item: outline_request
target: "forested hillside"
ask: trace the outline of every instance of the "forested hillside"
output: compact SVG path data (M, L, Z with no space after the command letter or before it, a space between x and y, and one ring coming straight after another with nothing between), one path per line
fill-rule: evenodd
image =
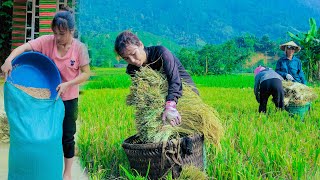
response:
M127 29L131 29L134 31L144 31L173 40L183 46L200 46L204 43L208 43L212 44L224 42L230 38L240 36L247 33L260 37L267 35L273 40L286 38L286 31L296 32L308 30L308 18L315 17L318 22L320 15L320 1L316 0L289 0L285 1L275 0L230 0L226 1L216 0L203 0L199 1L189 0L163 0L159 1L151 0L135 0L134 2L126 0L97 0L93 3L87 0L81 0L79 6L80 15L79 18L79 27L83 33L94 31L101 33L117 32Z
M114 42L118 33L118 32L101 33L94 31L90 31L92 32L88 32L81 36L81 41L85 43L89 48L89 52L91 57L91 65L96 66L111 67L115 66L113 65L119 63L116 58L116 56L114 52ZM136 32L139 37L143 42L145 46L158 45L163 45L167 47L174 52L178 52L180 50L181 46L180 46L173 41L167 39L160 36L157 36L147 32Z

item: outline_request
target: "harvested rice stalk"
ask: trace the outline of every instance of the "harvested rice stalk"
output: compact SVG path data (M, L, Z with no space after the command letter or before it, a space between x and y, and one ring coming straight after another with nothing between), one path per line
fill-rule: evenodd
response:
M282 81L284 92L285 97L284 98L284 105L287 106L290 104L302 106L309 102L313 101L317 98L317 94L313 91L313 89L303 84L295 82L289 81Z
M127 104L132 105L136 107L136 125L139 137L143 143L151 142L154 143L164 141L173 138L178 138L182 136L190 135L196 133L200 133L204 134L206 140L217 145L218 145L221 137L223 133L223 129L218 118L218 113L204 103L198 95L193 92L191 87L186 84L183 84L183 95L179 100L177 108L182 117L182 125L173 127L168 124L163 125L161 117L163 111L168 88L168 84L164 75L147 67L141 67L139 72L132 78L132 85L130 88L130 93L127 98Z
M39 99L49 99L51 95L51 93L49 89L45 88L41 88L25 87L20 85L14 84L12 84L16 87L25 92L31 96Z
M220 123L218 112L217 112L211 107L204 103L200 97L192 91L191 87L183 83L183 96L179 100L179 104L178 102L177 108L181 114L182 119L182 123L181 127L185 129L190 129L196 132L204 134L206 140L216 145L220 144L220 139L223 134L223 129Z
M179 180L207 180L208 178L205 173L206 172L201 171L201 170L194 166L186 166L182 167L182 170L178 179Z
M9 142L9 126L7 118L5 114L0 114L0 143L2 142L6 143Z

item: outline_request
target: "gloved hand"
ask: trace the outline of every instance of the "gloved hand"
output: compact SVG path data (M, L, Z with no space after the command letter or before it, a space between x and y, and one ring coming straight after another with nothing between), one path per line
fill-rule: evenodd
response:
M162 115L162 119L165 125L166 121L167 121L173 126L179 125L181 122L181 117L179 113L176 108L176 102L174 101L167 101L165 107L165 109Z
M287 74L286 77L287 80L293 81L295 79L291 76L293 75Z

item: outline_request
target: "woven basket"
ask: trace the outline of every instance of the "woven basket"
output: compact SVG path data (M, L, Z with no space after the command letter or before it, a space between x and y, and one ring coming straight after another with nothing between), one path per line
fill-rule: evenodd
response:
M183 166L188 165L192 165L197 167L203 170L203 143L204 139L203 135L195 135L178 139L174 139L166 142L156 143L152 143L142 144L138 139L137 135L132 136L125 140L122 146L128 158L131 168L136 170L140 175L145 177L148 170L149 162L150 166L148 176L151 179L160 179L165 178L168 172L172 171L172 177L176 178L179 176Z

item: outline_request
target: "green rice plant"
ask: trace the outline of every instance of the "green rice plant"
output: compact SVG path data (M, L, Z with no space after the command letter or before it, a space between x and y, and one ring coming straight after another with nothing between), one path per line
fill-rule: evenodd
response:
M126 88L130 86L131 82L130 83L130 78L129 76L125 74L120 74L122 75L117 75L99 76L91 76L90 81L86 83L86 85L81 89L83 90L94 89L113 88L113 89L118 88Z
M205 173L196 167L194 166L187 166L183 167L179 177L176 179L181 180L207 180L208 178Z
M254 85L254 80L253 82L254 77L253 74L231 74L227 75L218 75L198 76L193 76L192 78L197 85L197 87L215 87L234 88L242 88L253 87Z
M219 118L225 130L224 137L220 140L221 148L218 154L216 146L206 143L207 159L206 175L211 179L320 179L320 143L319 139L320 119L320 100L316 99L311 105L311 111L306 114L303 122L298 118L292 117L285 111L277 111L270 98L266 114L258 114L258 105L256 101L251 87L232 87L226 82L226 87L214 87L198 86L202 100L219 113ZM126 97L129 93L129 88L106 89L92 89L84 90L79 99L80 101L79 108L80 118L78 122L79 127L77 137L77 145L82 165L86 166L91 176L98 176L102 179L113 179L126 176L119 166L130 169L129 163L121 145L124 140L130 136L136 134L134 118L134 109L126 104ZM315 86L314 91L319 96L320 88ZM221 75L219 81L223 82L225 78ZM212 83L208 77L208 83Z
M287 179L294 178L301 178L315 174L313 170L316 166L314 164L319 165L319 160L314 160L315 152L310 155L300 151L314 152L319 147L317 126L311 125L319 121L319 116L315 113L319 106L316 101L313 105L314 110L306 117L307 122L298 121L291 117L284 111L276 111L272 104L269 105L267 114L257 114L258 104L255 102L252 89L230 89L223 93L219 93L219 88L214 89L210 88L202 88L200 93L208 98L216 108L220 114L222 113L221 117L226 116L226 119L222 118L222 121L225 120L226 136L221 142L222 150L214 161L210 162L207 170L209 177L222 177L251 179L262 178L282 178ZM301 169L303 169L303 173L297 173L302 171L297 168L298 166L293 167L292 162L296 161L300 162L304 162L313 161L308 163L310 168L300 163ZM229 108L220 108L228 105L219 99L227 100ZM215 157L210 154L208 156L209 161ZM208 153L215 149L209 147ZM231 164L232 168L227 165ZM220 89L221 91L226 89Z
M120 165L120 167L125 173L125 177L124 177L125 179L134 180L149 180L148 176L147 178L149 171L149 167L151 166L148 166L147 172L145 176L141 176L135 169L134 172L132 172L129 170L128 170L124 167ZM172 176L172 172L169 172L164 178L167 180L173 180ZM192 180L190 179L184 179L185 180ZM180 179L180 180L184 180L182 179ZM120 179L122 178L117 178Z
M82 92L85 90L93 89L114 88L125 88L129 87L131 83L130 78L131 77L124 72L126 72L126 68L102 68L92 67L91 71L92 71L89 81L88 81L82 86L81 87Z
M87 90L80 98L80 106L79 110L81 118L78 123L80 127L78 131L77 144L79 152L78 154L81 159L82 164L91 172L95 172L101 169L105 169L108 176L119 176L120 173L118 168L120 163L127 165L128 163L124 152L121 147L122 142L129 136L135 134L135 130L133 122L133 109L125 105L125 95L129 91L126 89L120 89L116 90L112 89L106 89L102 90Z
M105 176L106 178L106 170L102 169L99 170L94 172L89 172L88 176L89 174L89 179L92 180L100 180L104 178Z
M124 72L126 72L126 68L92 68L92 74L90 80L82 89L92 89L113 88L127 88L131 85L130 76ZM192 77L194 81L197 85L197 87L221 87L240 88L244 88L253 87L253 78L254 80L253 74L233 74L229 75L219 75L197 76Z
M135 169L133 174L132 172L131 172L122 166L120 164L120 168L125 172L126 178L128 178L130 180L148 180L148 175L150 166L150 162L148 168L146 175L144 176L146 177L141 176Z

